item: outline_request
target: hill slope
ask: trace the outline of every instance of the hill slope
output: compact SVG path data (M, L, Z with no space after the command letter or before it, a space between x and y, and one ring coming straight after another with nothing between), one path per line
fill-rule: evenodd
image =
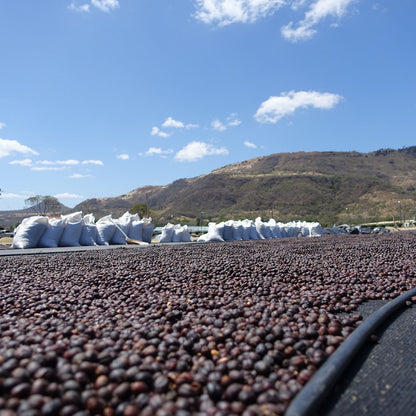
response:
M416 212L416 146L398 150L384 149L369 153L347 152L309 152L281 153L252 159L227 166L198 177L178 180L166 186L147 186L138 188L118 197L89 199L74 207L72 211L92 212L96 218L110 214L117 217L137 204L147 204L155 224L160 225L177 222L195 224L202 218L205 223L209 220L219 221L225 219L253 218L260 216L266 219L271 216L280 221L300 220L319 221L323 225L346 222L359 223L394 219L413 218ZM16 211L14 219L21 220L22 211ZM2 214L2 219L9 218L14 213Z
M315 220L327 225L337 222L363 222L398 219L401 213L408 218L413 217L416 211L414 204L416 193L416 146L398 150L384 149L369 153L347 152L303 152L274 154L245 161L221 168L196 178L178 180L166 186L148 186L139 188L119 197L87 200L73 209L100 215L111 213L116 216L131 208L136 203L147 203L155 222L161 224L178 221L194 223L202 216L204 221L213 220L263 217L268 219L271 215L278 220Z

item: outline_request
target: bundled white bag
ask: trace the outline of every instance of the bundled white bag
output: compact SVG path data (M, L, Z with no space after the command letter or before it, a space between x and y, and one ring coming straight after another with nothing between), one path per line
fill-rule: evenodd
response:
M38 246L48 248L54 248L58 247L59 242L65 229L66 221L65 219L59 219L49 218L48 221L48 225L42 236L39 241Z
M182 227L181 238L181 242L191 242L191 236L187 225L185 225Z
M172 242L181 242L182 238L183 231L183 227L179 224L177 224L173 226Z
M97 237L96 241L98 245L109 245L112 239L116 229L110 214L99 219L96 224L97 230Z
M111 240L111 244L121 245L126 244L126 235L128 235L131 223L131 219L132 215L128 212L126 212L118 219L114 219L113 221L117 224L118 228L116 226L116 228Z
M270 231L269 229L266 225L261 219L261 217L257 217L255 221L255 227L260 239L270 239L271 237Z
M150 216L149 218L145 218L141 221L143 221L142 236L142 241L149 243L151 243L153 234L154 226L152 223L152 219Z
M233 222L235 221L230 220L223 223L223 239L226 241L233 241Z
M232 225L233 231L233 239L234 241L238 241L243 240L243 229L242 222L240 221L234 221Z
M241 232L241 238L246 241L246 240L250 240L250 236L252 221L246 219L242 221L241 222L242 229Z
M223 242L224 240L222 233L224 229L224 227L223 223L217 224L214 222L210 222L208 225L208 233L202 235L198 238L197 242L212 242L216 241L219 242Z
M95 217L91 214L86 214L83 218L82 222L83 222L82 230L79 242L83 246L92 246L97 245L96 241L97 235L97 228L95 224Z
M65 225L64 230L60 239L58 245L62 247L75 247L80 246L79 240L81 235L82 229L82 212L81 211L62 216L60 217L65 221Z
M14 248L18 248L22 249L31 248L37 247L40 240L43 234L46 230L48 226L48 218L43 216L33 216L28 218L23 219L22 223L16 228L13 239L12 246Z
M137 214L136 214L131 217L131 221L128 234L127 234L129 238L139 241L143 241L143 237L142 233L143 229L143 222L142 222Z
M161 233L159 240L160 243L168 243L172 242L172 238L174 231L173 224L168 223L168 224L163 227Z

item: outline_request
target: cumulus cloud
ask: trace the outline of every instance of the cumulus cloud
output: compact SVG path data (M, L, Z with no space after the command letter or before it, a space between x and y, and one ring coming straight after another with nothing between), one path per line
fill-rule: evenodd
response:
M215 130L220 131L224 131L228 128L219 120L213 120L211 123L211 127Z
M162 125L162 127L183 128L184 128L184 123L180 121L175 120L171 117L168 117L164 122Z
M6 125L6 123L2 122L0 122L0 130L4 128Z
M245 147L256 149L257 147L257 145L249 141L244 141L244 146L247 146Z
M82 12L89 12L92 6L104 12L109 12L114 9L119 8L119 0L92 0L89 2L73 0L68 7L71 10Z
M358 0L195 0L195 4L196 11L194 15L196 19L208 24L220 27L229 25L235 23L253 23L264 17L274 14L277 10L283 6L290 6L292 10L297 11L309 4L309 9L305 14L303 19L296 23L292 21L285 25L281 29L281 33L284 38L290 41L295 42L302 40L308 40L316 34L316 27L320 22L328 17L332 17L339 20L345 15L349 6L354 3L358 2Z
M156 136L163 137L165 138L170 136L171 135L167 133L163 131L162 131L156 126L155 125L152 129L151 134L152 136Z
M162 150L161 148L151 147L146 151L145 155L148 156L158 156L165 157L168 155L173 153L173 151L172 149Z
M286 4L286 0L196 0L196 7L195 18L207 24L213 24L221 27L235 23L252 23L268 15L272 14L282 6Z
M90 5L85 3L86 4L75 4L73 1L68 7L69 10L71 10L79 12L89 12L90 10Z
M217 148L211 144L195 141L188 144L175 155L175 159L181 162L193 162L201 159L207 156L216 155L228 155L229 153L225 147Z
M233 127L237 126L241 124L241 122L238 118L238 115L236 113L232 113L231 115L227 117L227 125L231 127Z
M233 127L237 126L241 124L241 122L238 118L238 115L235 113L231 113L227 118L225 123L224 123L217 119L212 121L211 123L211 127L215 130L220 131L224 131L228 129L228 127Z
M272 96L261 104L254 117L259 123L275 123L284 117L292 114L297 110L301 108L306 108L310 107L320 109L332 109L343 97L339 95L330 93L321 93L313 91L298 91L300 92L291 91L287 93L283 93L279 96Z
M345 15L349 6L359 0L315 0L310 6L309 10L305 13L305 17L297 25L291 22L280 29L283 37L290 41L295 42L309 39L316 34L317 30L315 28L320 22L328 17L331 17L339 19Z
M117 155L117 159L124 160L129 160L129 155L125 153Z
M106 12L110 11L119 7L119 1L117 0L91 0L91 4L97 8L105 12Z
M189 130L189 129L198 128L199 128L199 125L198 124L194 124L190 123L191 124L188 124L184 127Z
M32 149L27 146L21 144L17 141L15 140L11 140L1 139L0 137L0 158L8 156L11 154L16 153L30 154L39 155L36 151Z

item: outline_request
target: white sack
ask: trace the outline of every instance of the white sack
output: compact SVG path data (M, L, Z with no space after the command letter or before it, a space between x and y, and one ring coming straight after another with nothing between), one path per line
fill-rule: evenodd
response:
M33 216L28 218L23 219L22 223L16 228L13 239L12 247L22 249L38 247L37 246L40 240L48 225L48 218L43 216Z
M58 247L58 245L64 231L66 220L62 219L49 219L47 228L42 235L39 241L38 246L48 248L54 248Z
M179 224L178 224L173 227L172 242L181 242L182 238L183 231L183 227Z
M161 233L159 240L160 243L168 243L172 242L172 238L174 231L173 225L169 223L163 227Z
M243 240L245 240L245 241L250 239L251 230L252 222L251 220L246 219L242 221L241 222L242 228L241 235Z
M92 246L97 245L96 241L97 237L97 228L95 224L95 219L93 215L94 214L86 214L83 218L83 223L82 230L79 242L83 246Z
M96 224L97 230L97 237L96 241L98 245L110 245L110 243L115 232L116 228L113 222L112 221L111 215L106 215L108 216L103 217L98 220Z
M149 243L151 243L153 234L154 226L152 223L152 219L150 216L149 218L145 218L141 221L143 221L142 237L142 241Z
M241 221L234 221L232 225L233 233L233 240L235 241L239 241L243 240L242 236L243 232L243 227Z
M130 225L129 231L127 235L128 235L129 238L139 241L143 241L142 230L143 232L143 223L140 219L136 218L137 219L133 219Z
M233 221L231 220L224 222L223 227L223 239L226 241L233 241Z
M110 243L112 244L119 245L125 245L126 243L126 235L128 235L131 223L131 215L129 212L125 212L119 219L113 219L114 223L121 229L119 229L116 227Z
M191 236L187 225L184 225L182 228L181 238L181 242L191 242Z
M224 238L222 237L221 232L224 230L223 223L217 224L211 221L208 225L208 233L207 233L203 235L198 238L197 242L212 242L216 241L223 242Z

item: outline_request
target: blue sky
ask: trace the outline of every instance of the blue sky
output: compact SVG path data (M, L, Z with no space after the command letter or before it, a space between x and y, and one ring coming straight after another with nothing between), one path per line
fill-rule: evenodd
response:
M88 198L117 196L146 185L166 185L177 179L195 177L232 163L275 153L305 151L352 151L369 152L382 148L400 148L415 145L416 117L415 1L409 0L154 0L0 0L0 196L0 210L22 209L26 198L36 195L53 195L70 208Z

